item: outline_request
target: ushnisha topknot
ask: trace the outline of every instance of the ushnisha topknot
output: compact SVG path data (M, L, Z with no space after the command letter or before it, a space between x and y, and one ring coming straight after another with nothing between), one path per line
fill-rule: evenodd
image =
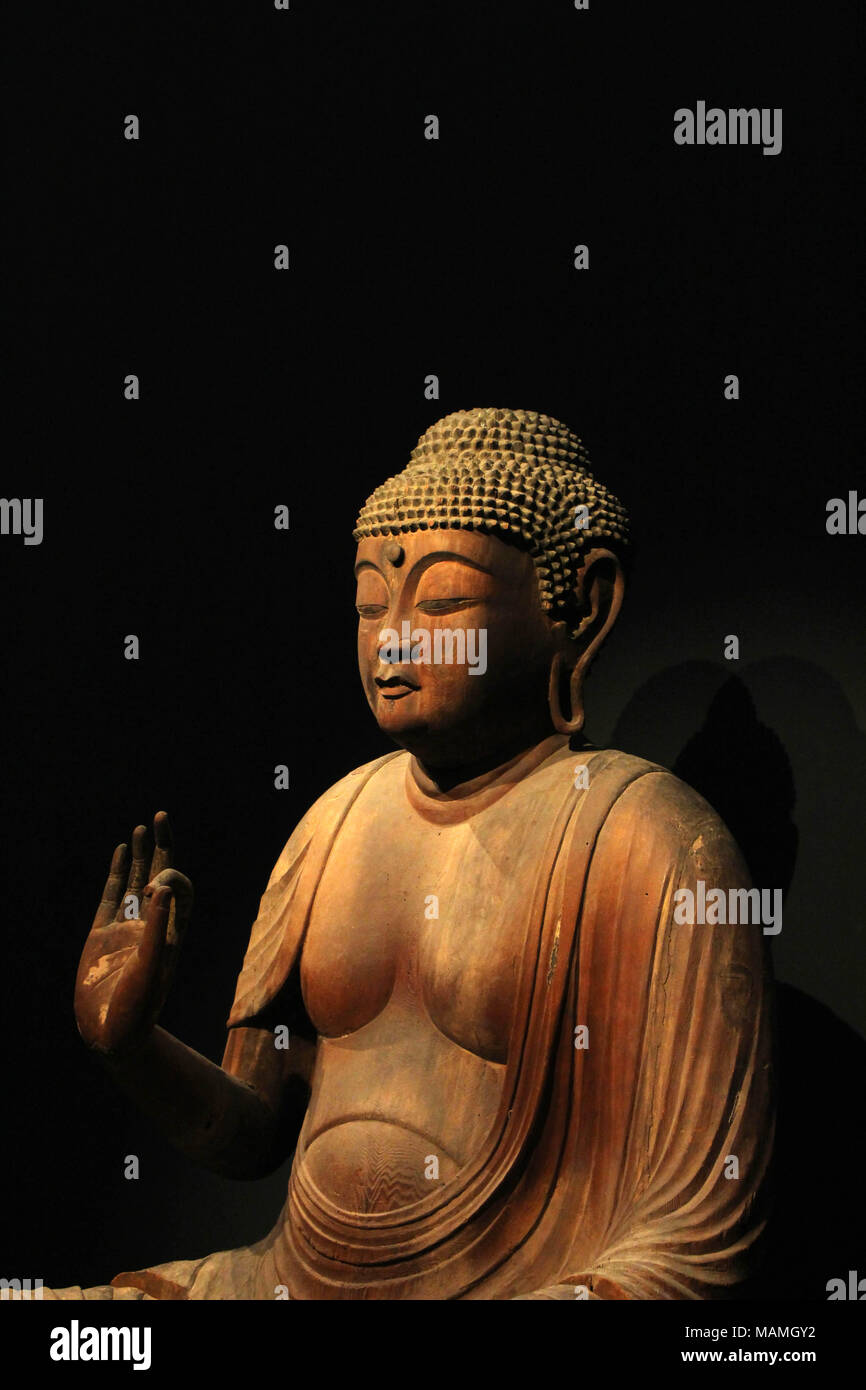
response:
M466 529L494 534L529 551L536 568L542 607L556 619L564 620L573 635L579 622L574 596L577 571L584 552L603 545L624 558L629 548L628 516L622 504L589 473L588 456L580 439L559 421L533 411L477 408L449 414L427 429L412 452L407 467L377 488L362 507L354 533L355 539L432 529Z

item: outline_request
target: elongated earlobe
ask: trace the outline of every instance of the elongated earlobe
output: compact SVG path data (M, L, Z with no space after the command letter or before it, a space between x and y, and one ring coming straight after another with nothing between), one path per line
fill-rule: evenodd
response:
M559 631L562 644L552 657L548 690L548 702L552 723L558 732L570 735L582 730L584 722L584 684L587 672L618 617L624 594L624 577L622 567L617 557L605 548L592 549L586 559L580 590L586 597L588 610L578 633L568 642L564 637L565 623L554 624L554 632ZM566 652L570 655L568 678L570 712L566 714L562 707L563 685L563 659Z
M560 733L570 735L581 730L584 722L583 691L583 682L584 670L578 662L570 672L569 685L571 713L567 718L562 711L561 698L562 653L558 651L554 654L551 664L548 693L548 701L551 719L555 729Z

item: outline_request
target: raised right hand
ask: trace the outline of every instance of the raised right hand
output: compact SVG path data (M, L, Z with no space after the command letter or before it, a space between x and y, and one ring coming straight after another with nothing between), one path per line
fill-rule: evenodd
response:
M177 952L190 915L192 903L192 885L186 877L171 867L172 845L167 813L159 812L154 819L155 848L150 859L146 826L138 826L132 836L132 862L125 843L115 849L103 895L82 953L76 979L74 1004L77 1027L87 1046L107 1056L122 1056L134 1050L151 1032L166 998L176 962ZM137 914L129 919L123 914L131 909Z

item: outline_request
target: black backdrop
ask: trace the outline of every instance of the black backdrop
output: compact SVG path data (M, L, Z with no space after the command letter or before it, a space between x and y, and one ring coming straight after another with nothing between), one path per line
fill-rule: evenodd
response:
M864 1067L862 837L866 764L862 598L866 538L826 534L826 500L866 486L854 413L864 365L855 340L855 4L793 8L787 3L570 4L418 3L183 3L18 6L6 85L13 339L3 495L45 498L44 543L3 535L4 769L4 1266L52 1284L105 1282L116 1271L224 1248L263 1236L281 1205L287 1172L251 1185L205 1176L163 1144L83 1051L70 1009L76 964L114 845L161 807L173 815L180 865L197 888L194 917L164 1025L216 1060L247 934L273 862L301 813L334 779L385 750L355 673L351 531L358 506L440 414L477 404L538 409L564 420L586 439L596 473L630 506L640 549L626 611L590 685L590 735L672 766L715 804L739 837L759 883L788 888L783 932L773 943L783 1041L782 1192L776 1254L763 1292L814 1298L863 1259L860 1113ZM697 103L784 108L783 149L676 147L673 111ZM140 375L141 400L123 399L126 373ZM292 509L288 533L272 528L278 502ZM141 660L123 660L127 633L141 637ZM589 245L590 270L573 269L574 244ZM290 791L273 789L276 763L290 766ZM273 269L275 244L289 244L290 270ZM740 661L723 660L723 639L740 636ZM141 1158L140 1181L122 1177L127 1153ZM740 400L723 399L726 374L740 376ZM142 122L139 142L122 138L128 113ZM423 398L428 373L440 378L440 400ZM440 117L440 140L423 138L429 113Z

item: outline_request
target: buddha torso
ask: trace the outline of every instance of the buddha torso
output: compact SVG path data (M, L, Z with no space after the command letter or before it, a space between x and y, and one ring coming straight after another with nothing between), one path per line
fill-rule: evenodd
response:
M284 1207L272 1231L254 1245L120 1275L106 1297L141 1289L144 1297L340 1299L447 1298L573 1297L574 1284L587 1284L601 1298L706 1297L741 1278L742 1258L761 1229L760 1192L772 1138L770 1034L761 936L747 923L718 933L672 921L672 887L705 881L735 887L749 879L730 835L706 803L662 769L615 750L573 752L553 737L504 769L445 797L413 779L418 767L403 754L358 769L324 796L285 847L255 926L235 1002L237 1023L260 1017L300 963L300 990L319 1036L310 1095ZM735 1152L743 1165L740 1186L727 1182L726 1163ZM263 1027L239 1027L238 1040L262 1047ZM576 1019L594 1040L591 1048L571 1038ZM577 790L573 770L585 763L590 790Z
M429 1196L433 1185L446 1183L476 1154L496 1118L514 1020L516 995L539 860L559 798L549 793L571 775L564 739L548 739L493 779L481 779L452 799L429 794L415 782L408 756L391 760L359 795L338 835L317 892L301 960L301 981L306 1008L320 1038L310 1103L295 1162L323 1196L345 1212L390 1212Z

